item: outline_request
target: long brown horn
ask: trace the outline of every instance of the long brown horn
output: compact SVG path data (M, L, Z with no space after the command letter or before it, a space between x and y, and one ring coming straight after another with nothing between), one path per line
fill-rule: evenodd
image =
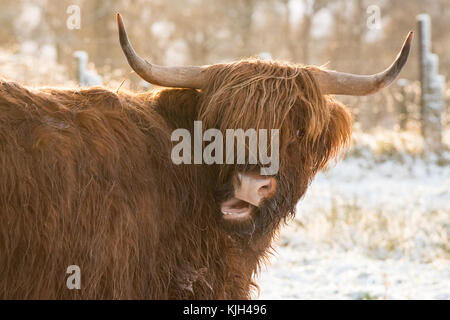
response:
M314 75L317 80L322 93L323 94L349 95L356 96L363 96L372 94L392 83L398 75L407 61L414 33L411 31L408 35L399 54L392 65L384 71L373 75L357 75L319 69L313 70Z
M207 67L165 67L152 64L139 56L135 51L129 41L128 38L121 15L117 13L117 21L119 33L120 44L130 66L140 77L149 82L156 85L168 87L193 88L202 88L205 82L203 72Z

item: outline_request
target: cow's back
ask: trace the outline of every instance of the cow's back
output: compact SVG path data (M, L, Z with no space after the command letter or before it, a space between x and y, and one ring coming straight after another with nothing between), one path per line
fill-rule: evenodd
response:
M165 203L165 197L158 196L162 191L170 200L170 193L176 191L172 184L174 171L168 168L167 159L170 136L157 114L131 96L120 96L101 88L79 91L46 89L39 91L28 90L12 82L1 82L0 91L0 298L122 298L163 296L167 287L152 288L149 284L151 275L160 274L154 249L158 242L160 230L155 222L170 223L170 217L161 214L161 208L169 209L174 203ZM69 265L80 266L82 290L69 290L66 285L66 271Z

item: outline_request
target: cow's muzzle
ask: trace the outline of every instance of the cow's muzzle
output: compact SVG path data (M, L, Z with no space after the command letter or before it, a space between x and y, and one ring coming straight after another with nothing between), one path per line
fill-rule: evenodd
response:
M272 198L275 193L277 185L275 178L268 176L264 176L254 173L237 173L236 177L233 179L234 197L233 197L221 203L221 210L224 219L237 220L250 218L252 209L259 206L263 200Z

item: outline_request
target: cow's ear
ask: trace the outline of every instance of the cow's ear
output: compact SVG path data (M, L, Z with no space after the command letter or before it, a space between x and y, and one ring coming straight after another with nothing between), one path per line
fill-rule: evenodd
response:
M330 113L329 123L323 131L318 142L316 151L317 157L315 163L316 170L320 170L327 165L329 161L337 157L346 148L350 146L351 136L351 115L348 109L344 105L330 97L327 97L327 106L329 109Z
M200 93L196 90L190 89L166 89L158 92L155 97L155 110L162 115L169 125L175 128L182 128L189 129L193 126L193 122L197 117L199 98Z

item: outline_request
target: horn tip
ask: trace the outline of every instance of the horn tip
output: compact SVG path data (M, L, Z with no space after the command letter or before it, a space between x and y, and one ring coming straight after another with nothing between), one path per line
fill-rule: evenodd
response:
M116 20L119 26L123 25L123 21L122 17L120 13L116 13Z
M412 41L414 37L414 31L411 30L408 34L403 45L403 49L401 53L406 55L406 59L409 54L410 46L411 48Z
M124 23L121 15L119 13L116 14L117 25L119 33L119 40L122 47L124 49L129 46L128 36L127 35L125 29Z
M414 37L414 31L410 30L406 38L404 43L404 47L409 47L411 44Z
M414 31L412 30L408 33L407 40L409 42L411 42L414 37Z

